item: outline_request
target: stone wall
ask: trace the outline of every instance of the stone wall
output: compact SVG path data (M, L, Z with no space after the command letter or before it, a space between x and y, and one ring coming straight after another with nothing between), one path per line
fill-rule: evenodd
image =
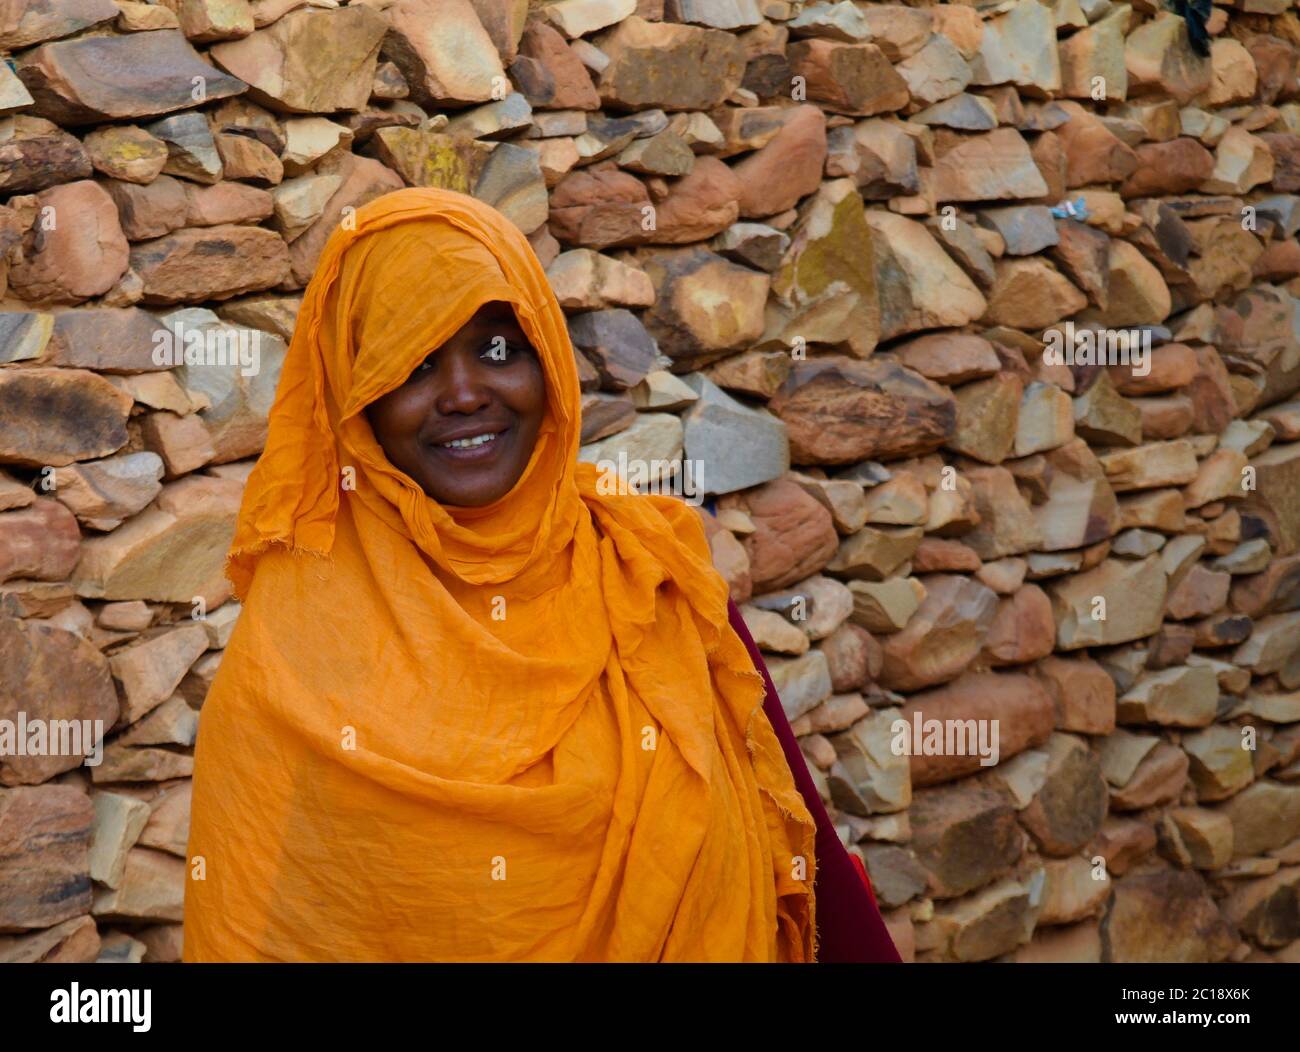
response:
M109 736L97 767L72 754L0 756L0 960L178 960L192 753L203 699L238 613L220 569L304 287L329 232L363 202L403 185L446 185L493 202L529 235L568 313L583 379L585 457L678 476L717 497L710 544L756 636L847 844L863 855L900 949L915 960L1300 960L1300 196L1300 24L1290 0L1245 0L1212 10L1208 58L1197 53L1184 20L1145 1L1037 0L907 6L774 0L385 0L341 6L332 0L46 0L6 5L0 20L0 281L0 721L102 720ZM998 728L997 757L901 750L897 719ZM1098 366L1080 335L1121 331L1151 352Z

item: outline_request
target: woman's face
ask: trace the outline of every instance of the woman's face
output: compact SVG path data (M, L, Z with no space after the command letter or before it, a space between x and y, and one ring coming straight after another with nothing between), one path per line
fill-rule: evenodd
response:
M509 304L495 301L485 304L466 324L424 360L401 386L372 403L365 411L373 430L389 461L416 481L428 496L444 505L471 507L487 505L507 494L523 473L537 439L547 401L542 365Z

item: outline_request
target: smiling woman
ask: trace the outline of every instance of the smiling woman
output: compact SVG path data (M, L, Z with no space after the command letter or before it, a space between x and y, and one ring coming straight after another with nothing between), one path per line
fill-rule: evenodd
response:
M438 190L404 190L360 209L354 229L335 231L307 292L272 411L267 445L246 490L227 571L245 605L203 709L196 751L183 953L186 961L790 961L898 959L874 905L828 822L760 661L710 559L699 514L674 497L600 492L595 466L576 462L581 414L575 358L559 305L527 240L497 212L465 196Z
M420 364L403 385L367 406L366 416L391 463L412 477L431 498L442 504L473 507L491 503L506 494L523 472L535 443L547 401L540 361L508 304L494 301L483 305L458 332Z

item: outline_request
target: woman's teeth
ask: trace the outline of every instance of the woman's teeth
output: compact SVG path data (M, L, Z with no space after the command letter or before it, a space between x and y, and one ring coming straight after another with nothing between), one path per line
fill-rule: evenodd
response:
M471 438L452 440L454 441L440 444L445 448L462 449L478 447L496 439L499 433L488 433Z

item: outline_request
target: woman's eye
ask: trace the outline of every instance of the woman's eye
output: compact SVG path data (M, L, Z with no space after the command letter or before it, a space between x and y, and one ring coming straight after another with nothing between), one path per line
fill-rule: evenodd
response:
M433 366L433 356L431 355L418 365L408 377L406 382L409 383L428 372Z
M484 348L480 356L490 361L503 362L507 360L516 353L523 353L526 349L502 337L498 336L492 338Z

